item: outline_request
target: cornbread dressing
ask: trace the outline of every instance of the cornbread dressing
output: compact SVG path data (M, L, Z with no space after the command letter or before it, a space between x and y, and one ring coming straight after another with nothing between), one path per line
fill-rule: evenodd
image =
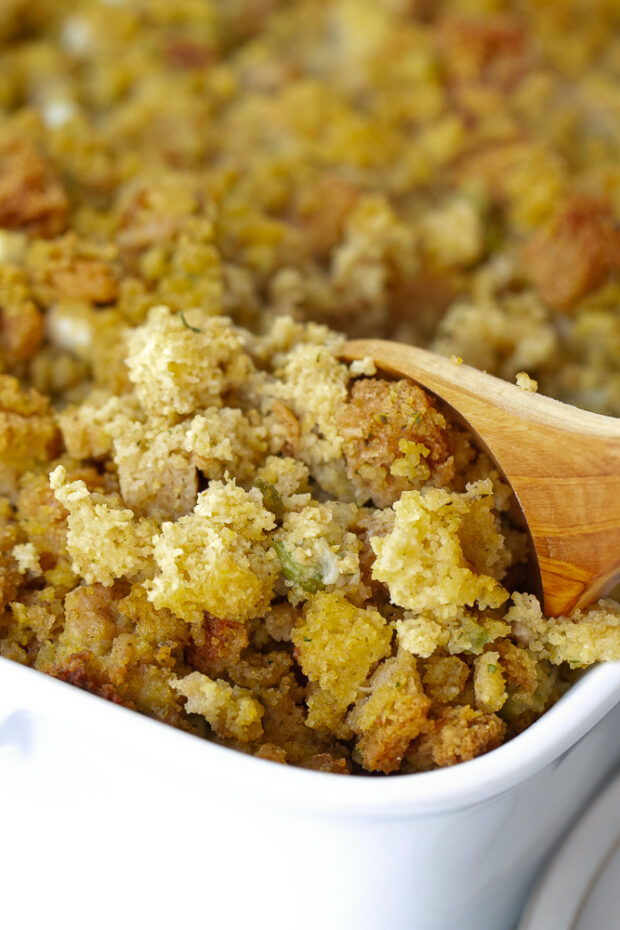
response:
M180 0L4 0L0 9L0 654L196 735L261 758L333 773L412 773L470 760L517 735L558 699L585 666L620 657L620 605L610 597L568 617L546 618L526 585L528 543L510 490L493 464L438 402L410 381L385 379L370 359L347 366L338 356L346 336L379 336L413 342L587 409L620 415L620 4L612 0Z

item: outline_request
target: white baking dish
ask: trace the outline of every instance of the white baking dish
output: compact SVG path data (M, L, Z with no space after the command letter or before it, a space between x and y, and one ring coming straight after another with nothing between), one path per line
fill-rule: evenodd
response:
M620 662L594 668L545 716L516 740L473 762L429 774L385 778L336 776L279 766L212 745L5 660L0 660L0 796L2 807L0 867L2 925L12 929L54 925L54 913L65 927L144 927L241 928L365 930L511 930L548 853L590 797L620 762Z

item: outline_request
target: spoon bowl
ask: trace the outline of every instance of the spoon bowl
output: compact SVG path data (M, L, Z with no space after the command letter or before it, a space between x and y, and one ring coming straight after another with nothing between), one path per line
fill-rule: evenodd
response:
M592 413L518 387L472 367L419 348L385 340L366 339L346 342L341 354L348 362L370 357L380 371L411 379L447 404L472 431L482 446L486 448L513 488L529 531L540 576L540 595L547 616L567 615L609 592L620 577L620 420Z

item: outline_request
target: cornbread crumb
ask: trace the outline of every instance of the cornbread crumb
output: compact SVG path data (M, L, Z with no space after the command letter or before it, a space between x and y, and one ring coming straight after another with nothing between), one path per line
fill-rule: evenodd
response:
M363 684L374 665L389 653L392 631L376 610L358 608L337 592L319 592L309 599L303 620L292 632L295 654L304 673L318 688L309 701L308 726L326 726L331 729L355 699L359 687Z
M457 494L434 488L404 492L393 506L395 521L393 530L382 538L372 537L371 544L376 556L372 576L387 585L394 603L414 612L445 620L456 616L460 607L477 605L481 608L498 607L508 598L508 593L494 576L483 573L484 569L497 569L497 564L489 563L488 552L496 553L503 545L492 515L492 483L489 479L468 485L465 494Z
M241 338L220 317L210 317L196 309L174 315L163 305L151 309L144 325L135 329L128 339L127 365L130 379L136 386L138 398L146 411L162 415L174 413L185 414L219 401L220 394L230 388L240 385L251 369L251 363L243 348Z
M40 575L41 571L40 565L36 550L33 543L29 543L19 544L14 546L11 553L17 564L18 569L20 573L32 572L33 574Z
M617 637L620 626L620 607L616 601L604 599L583 610L576 610L570 617L544 618L539 602L531 595L515 592L512 596L513 603L506 615L506 620L513 624L513 632L519 641L524 642L537 658L547 658L555 664L566 662L573 667L582 667L597 661L617 661L620 657Z
M522 371L517 373L516 378L517 386L526 391L533 392L537 392L538 388L538 382L530 377L527 373Z
M220 737L237 739L243 742L249 742L260 737L262 733L261 719L263 714L263 709L260 703L245 689L230 685L222 680L212 680L207 676L195 671L181 679L174 678L170 680L173 688L187 698L186 712L201 714Z
M449 703L458 698L463 691L470 675L470 669L466 662L457 656L445 656L438 655L430 657L426 664L423 679L425 691L433 700L442 703Z
M508 696L501 668L499 652L491 650L476 657L474 664L474 676L473 680L476 705L480 710L487 712L498 712L504 704Z
M355 509L353 505L331 503L319 504L313 503L297 512L291 511L285 515L280 529L274 537L274 543L286 584L290 589L288 596L292 603L300 603L308 594L321 589L347 589L355 593L360 586L359 541L356 535L347 529L354 521Z
M160 534L153 540L153 555L158 569L148 585L149 598L156 608L166 607L189 622L197 622L205 611L240 622L262 614L269 605L277 572L275 552L271 548L265 534L275 526L273 515L263 507L261 494L256 488L247 492L234 484L214 481L206 491L200 493L192 513L174 522L163 522Z
M90 493L83 480L66 482L66 469L60 464L50 475L50 485L58 500L69 512L68 523L67 548L73 560L73 570L82 576L88 584L96 582L109 586L117 578L132 577L148 573L152 570L151 542L156 530L156 522L151 519L135 520L131 510L122 507L121 502L113 496L108 497L98 492Z

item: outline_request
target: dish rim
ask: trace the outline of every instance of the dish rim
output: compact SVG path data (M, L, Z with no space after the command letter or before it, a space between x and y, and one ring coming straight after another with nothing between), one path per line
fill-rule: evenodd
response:
M242 797L270 796L279 806L317 810L347 816L357 813L369 816L393 817L409 814L425 815L478 805L513 788L567 752L620 701L620 662L604 663L592 668L551 708L517 738L474 760L431 772L383 777L364 775L346 777L276 764L195 737L131 710L106 701L33 669L0 657L0 704L5 710L0 721L0 747L2 751L2 730L7 718L17 715L18 727L13 726L9 732L28 730L17 749L25 762L36 744L37 734L47 719L97 735L106 743L200 781L209 786L225 784L227 791L240 790Z

